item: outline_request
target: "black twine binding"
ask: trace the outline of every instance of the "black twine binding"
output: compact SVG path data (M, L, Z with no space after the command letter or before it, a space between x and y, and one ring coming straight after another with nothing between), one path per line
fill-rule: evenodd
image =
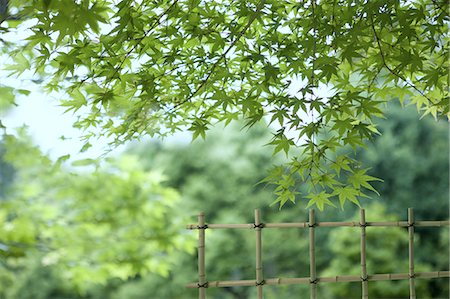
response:
M202 284L198 283L197 282L197 287L200 288L208 288L208 282L206 282Z
M310 280L310 283L313 284L317 284L318 283L318 279L316 277L314 280Z
M416 277L416 274L412 274L408 276L410 277L409 278L413 279L414 278Z
M361 277L361 279L363 282L368 281L368 276L364 277Z
M260 281L262 282L257 282L256 280L256 286L261 286L265 284L265 280Z
M310 228L314 228L316 225L316 223L310 224L309 222L308 224L309 229Z
M414 226L414 222L410 223L409 222L407 227L410 228L408 227L413 227Z
M265 226L265 224L263 223L258 224L258 225L254 223L253 226L253 228L264 228Z
M197 229L207 229L208 227L208 225L206 224L202 226L198 226L197 224Z
M367 227L367 223L362 223L364 224L360 223L360 225L359 223L360 227Z

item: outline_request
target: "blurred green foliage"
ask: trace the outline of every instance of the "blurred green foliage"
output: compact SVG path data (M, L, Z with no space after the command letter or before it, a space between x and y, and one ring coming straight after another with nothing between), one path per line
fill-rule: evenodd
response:
M17 224L14 234L0 234L0 298L12 299L45 298L135 299L154 298L180 299L197 297L197 290L184 288L185 283L196 281L196 258L191 238L197 233L183 231L184 224L196 222L196 213L204 211L208 223L253 223L253 209L261 208L264 222L307 221L307 211L301 204L286 204L282 211L269 206L273 199L273 188L259 183L275 161L270 148L264 147L269 133L265 127L256 125L247 131L235 125L223 129L217 127L205 141L161 143L152 142L135 145L122 157L98 164L90 160L78 161L75 165L88 165L68 168L62 164L64 158L55 164L49 160L27 141L7 136L3 140L4 154L2 160L15 170L14 178L0 204L3 211L7 210L10 216L3 219L0 230ZM361 200L362 206L367 209L367 221L405 219L407 207L415 207L417 220L439 220L448 218L448 123L425 118L419 120L416 111L391 105L386 112L388 118L380 123L382 134L366 150L354 154L373 167L371 174L386 179L377 185L381 197ZM206 273L209 280L254 279L254 233L250 230L208 230L207 235ZM309 275L308 239L307 230L289 229L265 229L263 233L264 277L305 277ZM320 276L359 274L359 230L352 228L316 229L317 270ZM407 272L407 235L404 229L367 228L368 273ZM416 229L416 271L435 271L448 269L448 229ZM408 289L406 281L368 283L371 298L406 298ZM356 298L360 296L360 283L318 285L320 298ZM443 279L417 280L417 290L420 298L445 298L449 295L447 280ZM254 288L235 287L220 289L208 289L208 298L225 299L255 298ZM266 298L292 298L302 294L308 295L308 286L266 286ZM353 219L357 214L355 205L345 205L343 210L333 210L317 213L317 221ZM97 272L104 265L112 265L125 272ZM156 169L165 174L164 182ZM91 282L80 289L80 282ZM74 260L79 267L70 266Z
M15 169L15 180L0 201L0 244L1 272L16 274L16 279L11 279L9 274L2 275L8 283L0 285L0 297L13 298L28 298L28 287L35 284L33 272L42 281L41 270L52 278L54 271L61 281L70 281L69 287L84 295L92 285L114 278L126 279L151 272L166 276L173 264L173 258L177 251L193 251L193 240L182 228L184 218L175 208L180 196L175 190L162 185L163 178L160 173L142 170L136 157L127 155L107 161L101 168L93 164L91 171L68 169L61 164L61 160L54 163L33 146L22 131L19 136L3 135L3 144L6 150L3 159ZM45 292L47 288L33 288L31 298L40 297L34 292ZM75 165L87 165L91 160L76 161Z

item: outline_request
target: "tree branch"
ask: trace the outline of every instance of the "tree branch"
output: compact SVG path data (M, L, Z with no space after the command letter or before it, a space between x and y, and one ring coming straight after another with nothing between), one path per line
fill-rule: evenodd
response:
M9 14L9 0L0 0L0 26L3 22L12 20L23 21L29 19L29 16L25 16L20 14L12 15Z
M445 13L448 13L448 11L443 7L435 0L432 0L433 4L438 8Z
M384 66L389 72L403 81L407 85L415 90L421 95L431 102L432 102L430 98L426 96L424 92L416 87L415 85L411 83L407 80L400 74L393 69L387 64L384 52L383 52L380 39L376 31L373 20L373 18L371 15L371 27L373 31L380 53L381 58Z
M193 92L183 101L177 104L168 111L168 112L172 112L172 111L185 103L189 101L206 85L208 81L211 77L215 69L219 64L222 60L226 58L226 56L229 52L235 45L238 41L245 33L254 21L262 8L264 4L264 0L261 0L259 3L255 12L249 20L246 25L240 32L238 35L227 49L212 66L207 76L201 83L197 89Z
M147 31L145 31L143 36L137 39L138 40L134 46L126 53L124 58L120 63L118 67L116 67L114 72L111 77L112 78L117 74L122 67L125 62L125 61L131 54L145 37L147 37L150 32L159 25L161 20L163 16L169 12L175 5L178 1L179 0L175 0L167 9L160 14Z
M0 0L0 24L4 22L8 17L9 9L9 0Z

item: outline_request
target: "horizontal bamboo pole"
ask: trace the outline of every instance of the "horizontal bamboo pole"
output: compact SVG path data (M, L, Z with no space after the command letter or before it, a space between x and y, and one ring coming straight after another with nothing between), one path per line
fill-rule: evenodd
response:
M307 228L308 226L308 222L302 222L300 223L267 223L265 224L265 228Z
M310 284L310 277L306 277L302 278L273 278L265 280L265 285L279 285L302 284ZM217 287L249 286L255 287L256 280L239 280L237 281L214 281L208 282L208 288ZM367 281L378 281L401 280L406 280L410 278L409 273L395 273L393 274L376 274L367 276ZM343 276L338 276L317 278L317 283L347 282L361 282L361 277L356 275L341 275ZM450 271L436 271L434 272L421 272L415 273L415 279L422 279L441 278L450 277ZM186 287L191 288L198 288L198 282L187 284Z
M417 227L423 227L434 226L432 227L441 226L450 226L450 221L415 221L414 226Z
M239 229L254 229L254 223L249 223L247 224L208 224L208 229L226 229L230 228ZM308 228L308 222L300 222L298 223L265 223L263 228ZM408 227L408 221L392 221L390 222L366 222L366 227ZM314 227L360 227L359 222L317 222ZM414 227L437 227L450 226L450 221L417 221L414 223ZM198 229L198 224L190 224L185 227L188 229Z
M253 223L249 224L251 223L247 224L208 224L208 229L252 229L254 228L254 224ZM198 225L196 224L190 224L185 227L188 229L192 229L190 230L198 229Z

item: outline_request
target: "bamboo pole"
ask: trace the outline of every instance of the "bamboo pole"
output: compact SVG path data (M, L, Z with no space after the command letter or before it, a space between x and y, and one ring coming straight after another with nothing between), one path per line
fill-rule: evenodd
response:
M314 229L315 225L315 213L314 209L310 209L309 212L309 224L308 222L309 230L309 246L310 268L310 299L316 299L317 297L317 284L315 256L315 233Z
M265 285L281 285L304 284L310 284L310 277L305 277L301 278L271 278L265 280ZM361 276L357 275L339 275L341 276L325 277L316 278L318 283L336 283L359 282L361 281ZM367 281L381 281L404 280L409 280L409 273L393 273L391 274L375 274L367 276ZM255 280L222 281L214 281L208 282L208 288L217 287L250 286L255 286ZM415 273L415 279L422 279L445 278L450 277L450 271L437 271L433 272L419 272ZM190 283L185 286L189 288L198 288L198 283Z
M404 280L410 279L410 286L411 298L415 298L414 289L415 279L428 278L437 278L450 277L450 271L422 272L414 273L414 227L435 227L450 226L450 221L414 221L413 212L412 208L408 210L408 221L370 222L365 222L365 212L361 208L361 218L359 222L316 222L314 218L314 212L310 213L310 217L309 222L289 223L272 223L262 224L259 210L255 210L255 223L243 224L217 224L205 225L205 217L203 213L198 214L198 224L193 224L187 225L187 229L198 229L198 259L199 281L196 283L188 284L187 287L194 287L199 288L199 298L206 298L206 288L211 287L246 286L255 286L255 280L223 281L207 282L205 271L205 228L211 228L217 229L226 228L254 228L256 232L256 282L258 293L258 298L263 298L262 289L263 284L273 285L290 284L311 284L312 280L316 283L333 282L351 282L362 281L362 294L363 298L368 298L368 281ZM298 278L276 278L263 280L261 252L261 228L310 228L310 236L310 277ZM358 276L344 275L340 276L317 278L315 273L314 238L314 227L340 227L344 226L353 227L361 226L361 267L362 275ZM366 262L366 226L391 227L408 227L409 237L409 273L404 273L367 275ZM312 290L311 297L316 296ZM313 289L317 288L310 286Z
M408 208L408 222L409 244L409 277L410 295L410 299L416 299L415 285L414 274L414 213L412 208Z
M198 266L199 280L197 286L199 289L199 299L206 299L206 288L207 286L205 270L205 228L206 230L205 221L205 216L202 211L198 216Z
M300 222L296 223L266 223L264 227L265 228L304 228L308 227L308 223L306 222Z
M366 227L408 227L408 221L387 221L385 222L366 222ZM253 223L248 223L246 224L209 224L207 229L253 229ZM297 223L269 223L265 224L264 228L308 228L308 222L301 222ZM316 222L315 227L359 227L361 223L357 222ZM439 227L450 226L450 221L416 221L414 225L416 227ZM191 230L198 229L198 224L190 224L185 227Z
M361 266L362 294L362 299L368 299L368 282L367 278L366 257L366 230L365 211L364 209L360 209L360 215L361 237L360 245L361 249Z
M262 266L262 243L261 230L263 225L261 221L260 209L256 209L255 212L255 222L254 226L256 235L256 279L257 299L262 299L263 297L263 286L264 284Z

